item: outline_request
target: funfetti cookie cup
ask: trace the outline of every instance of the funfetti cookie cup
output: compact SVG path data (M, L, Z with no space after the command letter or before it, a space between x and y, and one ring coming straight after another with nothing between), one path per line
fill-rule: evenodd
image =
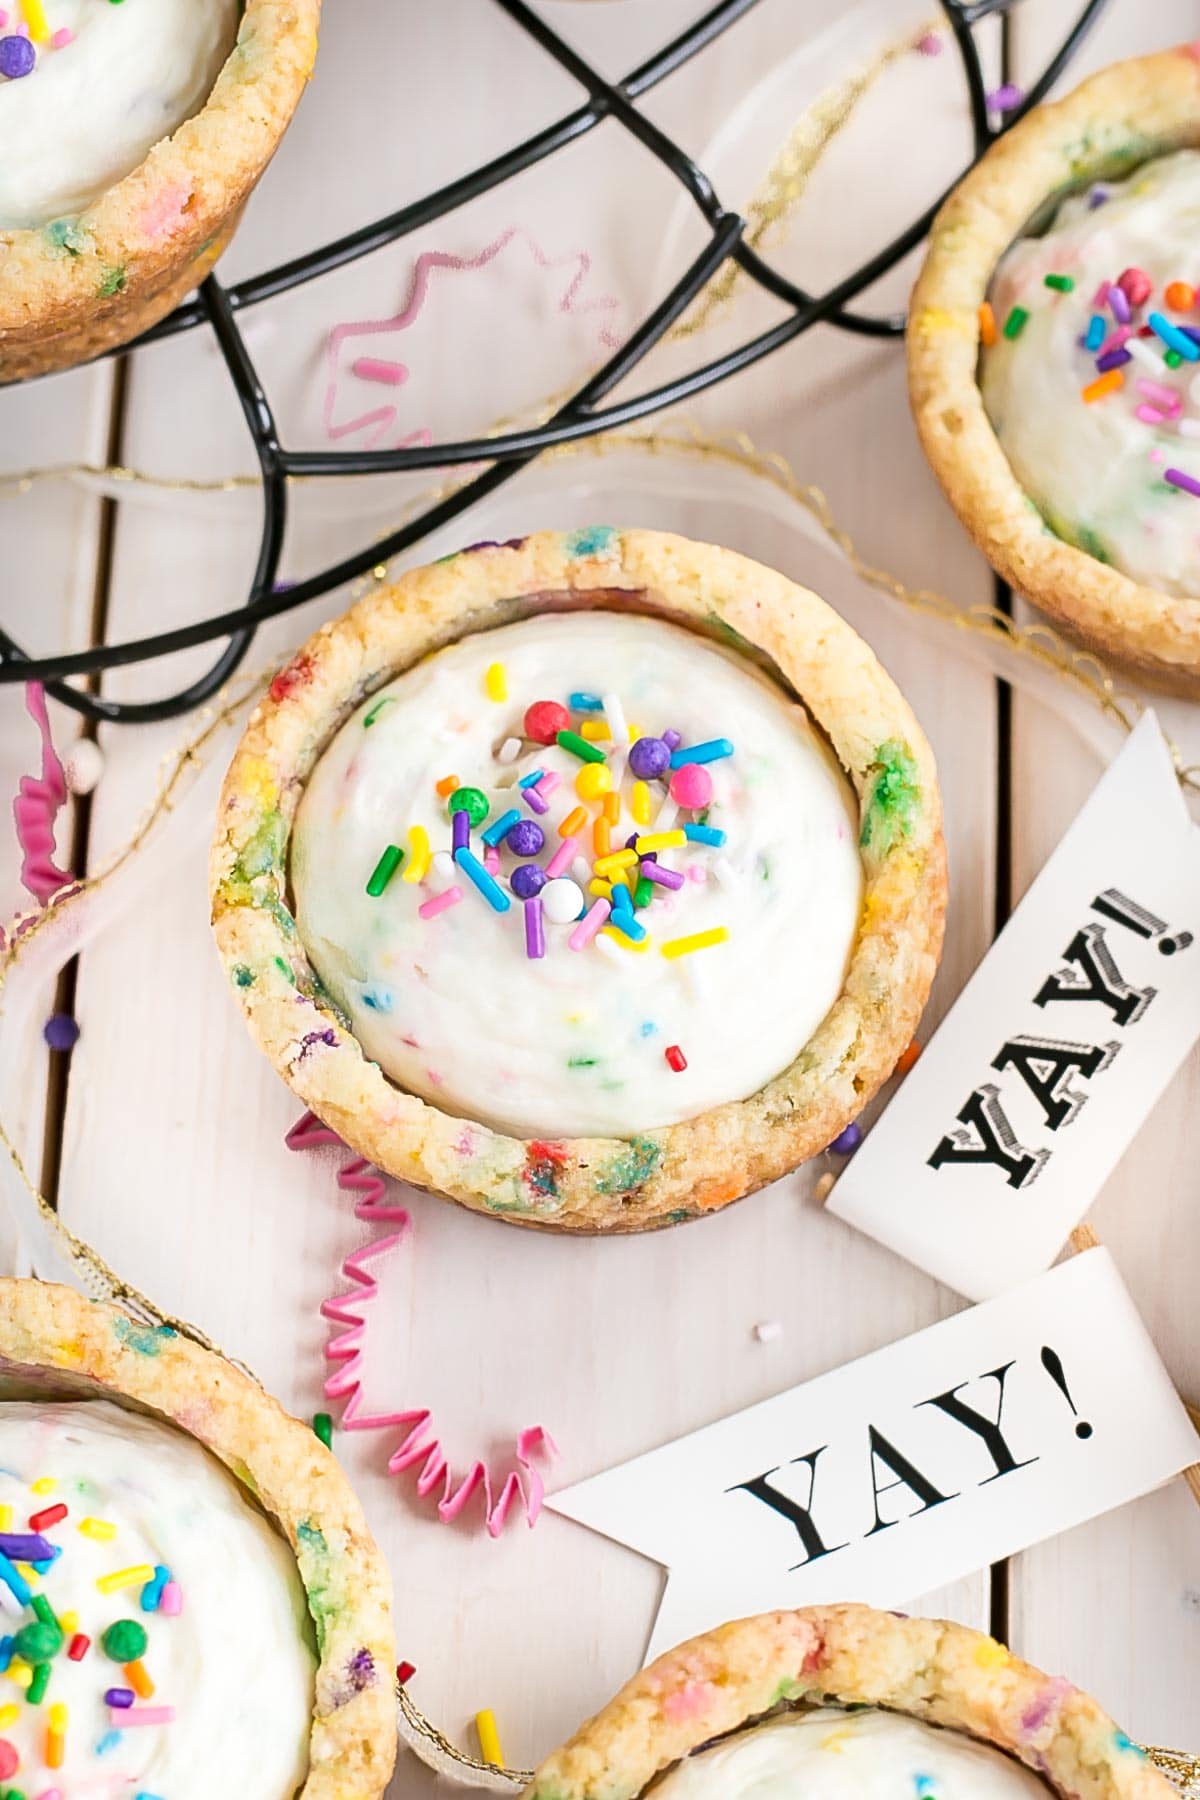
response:
M908 362L911 400L924 451L958 515L992 565L1020 592L1093 647L1180 692L1200 692L1200 441L1195 242L1200 200L1200 49L1193 45L1106 68L1059 102L1038 107L996 143L946 201L935 222L909 315Z
M888 1076L911 1040L941 951L946 886L940 803L931 751L911 712L866 645L824 602L781 575L732 552L660 533L595 528L477 547L408 574L319 631L281 673L252 717L221 794L210 866L214 931L232 988L254 1035L302 1103L387 1172L512 1223L576 1231L638 1231L700 1217L775 1179L831 1143Z
M637 1800L651 1792L662 1800L732 1800L777 1793L793 1800L851 1800L865 1793L902 1797L950 1793L982 1800L1034 1800L1048 1790L1067 1800L1170 1800L1175 1789L1094 1701L1060 1677L1050 1677L1020 1660L991 1638L947 1621L905 1618L859 1606L830 1606L769 1614L728 1625L680 1646L644 1669L533 1776L523 1800Z
M130 340L155 323L208 274L230 239L248 197L279 144L314 67L320 0L246 0L234 47L201 109L151 148L143 161L79 212L49 220L35 229L0 229L0 380L9 382L72 367ZM57 53L66 57L85 48L82 41Z
M144 1324L113 1305L85 1300L72 1289L34 1281L0 1280L0 1485L16 1531L45 1534L41 1579L28 1580L12 1560L0 1564L14 1674L29 1660L41 1686L11 1689L18 1706L3 1734L25 1790L107 1791L116 1776L133 1788L169 1792L178 1800L207 1795L217 1768L228 1787L261 1800L379 1800L394 1765L396 1730L389 1578L350 1485L326 1447L240 1370L171 1329ZM46 1730L58 1705L63 1738L56 1764ZM5 1539L18 1561L23 1546Z

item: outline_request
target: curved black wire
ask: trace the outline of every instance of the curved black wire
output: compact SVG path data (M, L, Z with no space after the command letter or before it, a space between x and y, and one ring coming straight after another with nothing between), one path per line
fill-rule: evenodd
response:
M166 632L74 653L32 658L0 630L0 683L37 678L75 711L112 722L141 722L173 716L209 697L241 662L260 623L306 603L403 551L514 476L544 449L633 421L704 390L758 361L822 320L868 335L893 336L904 330L902 316L867 317L847 311L847 305L923 239L941 200L855 271L822 295L813 296L776 270L744 241L744 220L724 209L706 173L632 102L704 48L755 5L758 0L721 0L618 84L606 81L521 0L497 0L497 4L588 91L588 102L506 153L411 205L312 252L227 289L211 276L198 293L129 349L208 323L225 358L256 451L263 483L263 527L249 598L241 607ZM282 447L267 397L236 323L235 313L354 260L463 204L592 129L602 118L613 118L640 140L689 192L710 228L707 245L610 361L543 425L494 437L387 451L291 452ZM288 477L354 475L478 462L492 465L393 533L284 591L275 583L286 526ZM713 361L604 409L597 405L628 375L729 258L791 309L789 318ZM64 679L136 663L223 637L229 640L206 674L179 692L155 702L113 701L69 687ZM1006 11L1014 0L941 0L963 62L978 156L993 137L972 26L989 13ZM1007 129L1048 91L1107 1L1089 0L1041 76L999 128Z

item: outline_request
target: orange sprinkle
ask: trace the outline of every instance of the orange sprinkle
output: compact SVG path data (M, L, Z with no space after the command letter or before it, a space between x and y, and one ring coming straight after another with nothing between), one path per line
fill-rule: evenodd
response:
M46 1738L45 1751L45 1759L48 1769L58 1769L62 1767L65 1754L65 1738L62 1733L48 1730Z
M900 1057L896 1066L896 1073L903 1075L907 1074L914 1067L922 1052L922 1047L918 1041L914 1039Z
M1164 291L1164 297L1168 306L1177 311L1190 311L1196 303L1196 290L1188 283L1177 279L1168 284Z
M1124 384L1124 373L1122 369L1111 369L1081 389L1081 396L1085 403L1092 403L1120 389Z
M588 814L585 807L579 806L574 809L563 819L558 828L559 834L563 839L580 834L588 820Z
M155 1694L155 1687L141 1660L134 1660L124 1666L123 1671L129 1685L140 1698L149 1699Z
M989 302L985 301L978 307L978 320L981 343L986 347L990 347L996 343L998 334L994 313Z
M604 795L602 806L603 817L610 827L619 823L621 812L621 797L618 791L612 790Z
M449 775L438 781L435 785L435 790L439 796L446 797L457 789L460 784L457 775Z
M596 857L604 857L611 853L611 826L606 818L600 817L593 823L593 852Z

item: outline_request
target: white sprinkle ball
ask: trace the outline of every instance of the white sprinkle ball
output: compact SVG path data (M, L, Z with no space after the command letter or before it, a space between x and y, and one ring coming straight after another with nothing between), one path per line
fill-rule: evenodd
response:
M544 917L552 923L561 924L572 922L578 917L583 904L583 893L575 881L565 877L556 877L547 882L541 891Z
M103 753L93 739L81 738L73 743L62 759L65 779L70 792L77 795L86 795L93 791L104 773L105 763Z

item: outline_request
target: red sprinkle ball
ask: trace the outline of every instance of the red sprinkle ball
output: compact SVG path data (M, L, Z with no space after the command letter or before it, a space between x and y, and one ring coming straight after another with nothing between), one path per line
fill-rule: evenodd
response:
M683 1072L688 1066L686 1057L678 1045L667 1046L665 1053L665 1058L670 1068L676 1072Z
M566 708L557 702L547 700L533 703L526 711L524 717L525 734L530 740L547 746L555 742L558 732L571 729L571 717Z

